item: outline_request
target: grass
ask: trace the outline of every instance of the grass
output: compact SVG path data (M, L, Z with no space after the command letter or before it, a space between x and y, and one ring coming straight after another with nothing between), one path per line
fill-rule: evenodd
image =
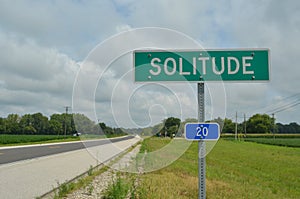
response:
M207 162L206 176L207 174L207 198L300 198L300 148L291 148L259 144L251 142L239 142L221 139L216 145L206 158ZM195 141L184 154L176 161L168 167L149 173L144 174L141 178L142 182L139 189L145 192L146 198L198 198L198 179L197 144ZM152 138L145 141L144 150L154 150L157 146L161 148L163 144L167 144L167 141L158 141Z
M158 150L162 148L172 141L169 139L160 138L156 137L151 137L149 138L144 139L144 141L143 141L141 146L140 153L144 153L145 151L150 152Z
M103 194L103 199L122 199L126 198L129 194L131 187L131 183L127 180L124 178L122 178L120 174L117 174L117 175L116 179L113 179L111 184L108 187Z
M15 135L1 134L0 137L0 146L18 145L29 144L49 143L55 142L68 141L76 141L81 139L79 137L67 136L67 137L60 135L62 136L52 135Z
M58 181L57 183L58 187L57 191L54 196L54 199L59 199L64 197L64 195L65 197L67 193L75 188L75 183L66 183L60 184Z
M288 148L276 146L265 145L248 142L237 142L221 140L216 146L214 150L207 157L208 170L207 175L208 180L220 182L220 183L225 189L219 189L218 194L219 198L239 196L238 198L266 198L267 195L270 198L300 198L300 150L297 148ZM210 196L214 197L214 192L209 192Z

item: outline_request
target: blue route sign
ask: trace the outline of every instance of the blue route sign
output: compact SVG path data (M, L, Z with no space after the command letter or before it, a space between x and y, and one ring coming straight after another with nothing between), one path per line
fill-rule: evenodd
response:
M217 123L187 123L185 126L185 138L188 140L194 141L205 140L218 140L220 136L220 131L219 124Z

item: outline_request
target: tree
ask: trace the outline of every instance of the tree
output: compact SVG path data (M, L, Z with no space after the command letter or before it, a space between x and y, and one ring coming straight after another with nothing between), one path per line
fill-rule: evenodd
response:
M167 137L168 136L172 137L174 133L175 135L179 129L181 120L179 118L169 117L165 122L164 129L167 133Z
M75 125L74 116L76 114L69 114L63 113L62 115L61 113L61 118L63 121L62 120L63 126L63 130L64 134L69 135L71 135L77 132L76 129Z
M83 114L75 113L77 114L73 114L74 124L76 124L76 129L78 133L94 134L98 134L102 132L96 132L97 129L99 129L99 128L95 128L95 125L97 125L86 116Z
M168 136L170 136L172 138L176 135L178 130L178 126L171 126L170 128L169 126L167 133L168 131Z
M63 128L62 123L58 120L51 118L49 122L49 126L48 130L49 134L56 135L62 135L63 133Z
M101 123L99 123L100 128L104 131L107 127L105 123L103 122Z
M161 136L159 132L164 128L164 127L163 123L158 123L160 124L156 124L156 125L152 127L151 132L149 135L154 135Z
M266 114L254 114L247 122L247 132L250 133L271 133L273 127L274 121L275 120L268 115Z
M9 114L6 119L5 121L6 129L6 133L11 134L20 134L21 129L19 123L21 119L19 115L17 114Z
M110 135L114 134L114 130L110 127L108 127L105 123L101 122L103 123L99 123L101 130L101 134L110 134Z
M5 134L6 132L6 123L5 118L0 118L0 134Z
M222 133L234 133L235 131L235 123L232 123L234 122L230 119L225 118L224 123L223 130L222 128Z
M33 115L27 114L25 114L25 116L24 114L20 120L20 123L19 124L23 135L24 134L34 134L36 133L36 129L33 126L34 120L32 116Z
M63 135L66 133L66 135L71 135L75 133L76 131L75 125L74 118L73 119L74 114L68 114L65 113L61 114L55 114L51 115L49 123L49 130L50 134L54 134ZM77 119L80 120L80 118Z
M292 122L288 125L289 127L289 133L299 133L300 131L300 127L296 122Z
M285 124L277 123L276 126L277 129L276 129L278 133L300 133L300 125L294 122L293 122L289 124Z
M123 135L128 134L126 133L120 128L114 128L114 134L115 134Z
M23 129L23 133L26 134L35 134L37 132L35 128L32 126L25 126Z
M215 119L210 122L218 123L221 130L222 128L223 130L225 120L226 120L226 117L225 119L224 121L223 119L219 117Z
M37 134L48 134L49 122L47 117L42 115L42 113L34 113L36 114L32 114L32 125L36 130Z

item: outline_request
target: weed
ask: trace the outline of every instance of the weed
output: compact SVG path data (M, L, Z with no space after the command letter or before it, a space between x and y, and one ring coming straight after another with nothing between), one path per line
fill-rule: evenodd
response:
M116 179L113 179L113 180L112 184L110 184L103 194L103 199L122 199L126 198L129 192L130 188L130 187L126 180L121 177L119 173L118 172Z
M93 174L93 166L91 164L90 167L87 173L89 175L87 176L92 176Z
M88 190L88 195L92 195L92 193L94 189L94 187L92 183L88 186L87 192Z
M61 184L58 182L57 181L58 189L57 187L57 192L55 192L55 194L54 199L59 199L64 197L65 196L71 191L75 188L75 184L73 183L68 183L66 182Z

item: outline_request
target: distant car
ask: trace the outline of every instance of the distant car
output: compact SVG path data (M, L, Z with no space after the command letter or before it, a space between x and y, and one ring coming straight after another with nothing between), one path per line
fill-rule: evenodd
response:
M80 136L82 134L80 133L77 133L73 134L73 136Z

